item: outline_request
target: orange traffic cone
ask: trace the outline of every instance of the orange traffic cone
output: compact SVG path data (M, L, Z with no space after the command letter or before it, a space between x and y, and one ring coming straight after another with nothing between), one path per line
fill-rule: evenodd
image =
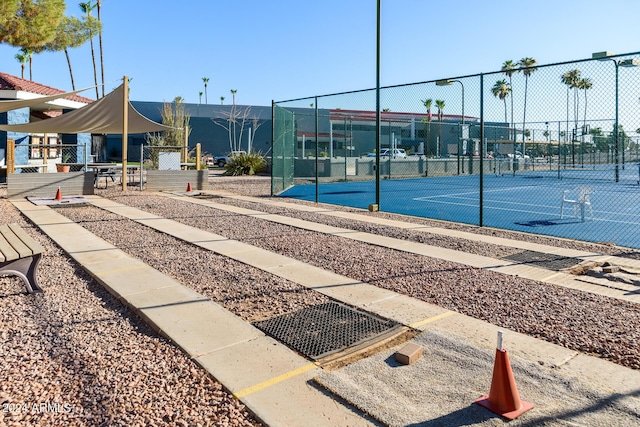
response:
M61 191L59 186L58 188L55 196L55 200L62 200L62 196Z
M502 332L498 332L498 347L496 351L492 381L489 395L483 396L474 402L510 420L514 419L534 407L534 405L520 400L515 381L506 350L502 349Z
M190 181L187 186L187 190L185 191L189 192L192 192L192 187L190 183Z

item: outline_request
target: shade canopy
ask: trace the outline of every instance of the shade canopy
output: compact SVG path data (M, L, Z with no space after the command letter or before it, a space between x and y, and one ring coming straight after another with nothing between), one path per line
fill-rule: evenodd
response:
M20 100L8 100L0 101L0 113L2 113L13 110L27 107L31 107L43 104L48 102L66 98L77 93L87 90L89 88L85 88L70 92L62 93L54 95L38 97L36 98ZM61 108L52 104L51 107L52 109Z
M30 123L10 125L0 125L0 130L16 132L33 133L56 133L73 134L84 133L117 134L123 133L124 84L120 86L104 97L86 106L57 117ZM175 129L150 120L142 115L127 101L128 113L128 133L140 133L165 131ZM40 104L44 98L38 98ZM53 99L61 98L60 94Z

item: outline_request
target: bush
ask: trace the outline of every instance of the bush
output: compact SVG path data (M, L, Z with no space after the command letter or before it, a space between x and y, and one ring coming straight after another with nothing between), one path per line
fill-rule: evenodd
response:
M258 153L252 152L254 153L243 153L231 157L231 162L225 166L226 170L224 175L234 176L243 175L252 175L266 171L267 162L263 154L259 152Z

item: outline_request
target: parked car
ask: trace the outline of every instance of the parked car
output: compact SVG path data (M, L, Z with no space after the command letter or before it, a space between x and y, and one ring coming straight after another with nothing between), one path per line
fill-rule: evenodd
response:
M381 158L382 157L387 157L391 154L393 159L394 158L406 158L407 156L406 151L403 149L393 149L393 153L392 153L391 149L382 149L380 153Z
M233 151L228 154L229 155L215 156L213 162L220 167L224 167L227 164L231 163L231 161L232 157L243 154L247 154L246 153L245 151Z
M524 155L519 151L515 151L515 159L529 159L530 157L530 156L526 154ZM514 158L514 153L509 153L508 152L507 157L512 158Z

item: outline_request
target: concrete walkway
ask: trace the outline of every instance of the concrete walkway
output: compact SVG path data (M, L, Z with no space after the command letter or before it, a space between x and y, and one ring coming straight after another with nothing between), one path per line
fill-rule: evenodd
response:
M308 382L322 371L317 365L303 358L213 302L119 250L46 206L36 206L25 200L11 201L26 216L37 225L96 279L157 330L172 340L238 398L265 423L272 426L310 425L345 426L372 425L370 421L332 398ZM204 248L275 274L341 301L370 311L420 330L432 328L442 329L490 348L494 348L497 327L487 323L311 266L296 260L179 223L92 195L89 200L95 205ZM640 373L620 366L523 335L506 331L509 353L550 366L560 366L562 371L613 392L630 394L640 383Z

